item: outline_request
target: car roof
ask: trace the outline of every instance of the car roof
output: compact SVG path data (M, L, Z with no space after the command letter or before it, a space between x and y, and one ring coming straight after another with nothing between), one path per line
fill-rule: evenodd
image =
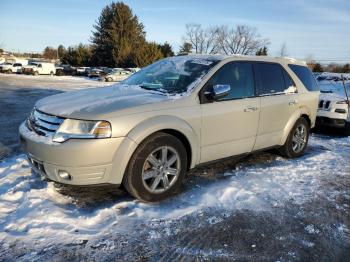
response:
M208 59L227 60L239 60L254 61L269 62L273 62L283 64L294 64L303 66L307 66L306 62L304 61L288 57L281 57L261 56L254 56L235 54L237 55L225 55L219 54L211 55L191 54L187 55L187 57L192 58L190 57L196 58Z

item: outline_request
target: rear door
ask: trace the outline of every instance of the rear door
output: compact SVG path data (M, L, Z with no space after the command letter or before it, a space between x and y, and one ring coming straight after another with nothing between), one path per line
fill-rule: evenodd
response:
M255 96L255 86L253 68L252 62L229 62L221 67L207 83L201 92L202 94L214 85L230 85L231 91L227 96L215 101L206 101L206 99L201 99L202 122L201 135L201 162L206 162L252 151L255 142L259 120L260 98Z
M295 85L292 79L281 65L277 63L257 62L254 66L257 84L258 94L261 98L261 105L259 125L257 137L254 149L255 150L261 149L277 145L279 144L283 134L283 131L287 124L290 118L297 109L298 107L298 93L289 91L295 89Z

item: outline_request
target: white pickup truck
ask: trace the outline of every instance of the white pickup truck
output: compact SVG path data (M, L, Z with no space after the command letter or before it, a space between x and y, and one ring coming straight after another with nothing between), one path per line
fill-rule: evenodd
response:
M56 73L56 69L54 64L53 63L39 62L31 62L29 65L25 66L22 68L22 72L25 74L38 75L55 75Z
M21 63L13 63L7 62L1 65L0 66L0 71L4 73L21 73L22 71L22 67L25 65Z

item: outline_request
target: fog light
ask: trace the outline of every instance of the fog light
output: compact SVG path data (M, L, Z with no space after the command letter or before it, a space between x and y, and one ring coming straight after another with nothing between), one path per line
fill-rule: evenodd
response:
M71 175L67 172L62 170L60 170L59 169L58 174L62 179L66 180L70 180L72 179Z

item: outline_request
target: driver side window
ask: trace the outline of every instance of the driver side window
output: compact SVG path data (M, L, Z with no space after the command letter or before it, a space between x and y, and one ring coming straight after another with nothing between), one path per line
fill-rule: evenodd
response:
M253 65L249 62L231 62L226 64L217 71L214 75L209 82L209 86L220 85L230 85L230 93L226 96L217 100L221 101L253 97L255 93L254 90L254 82Z

